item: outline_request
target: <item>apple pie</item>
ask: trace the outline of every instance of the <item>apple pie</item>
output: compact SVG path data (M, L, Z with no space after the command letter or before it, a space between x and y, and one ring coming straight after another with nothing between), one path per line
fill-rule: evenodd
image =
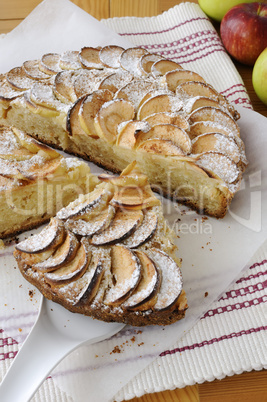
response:
M174 235L164 219L161 203L152 191L146 176L137 169L134 162L118 176L103 174L99 176L100 184L91 192L86 195L81 195L66 207L62 208L43 230L21 242L17 245L14 254L21 272L26 279L37 287L44 295L73 312L80 313L109 322L121 322L136 326L170 324L184 317L187 305L180 268L180 261L175 254Z
M157 54L152 54L140 47L125 49L113 45L100 48L84 47L79 51L67 51L62 54L50 53L43 55L40 60L29 60L0 77L0 122L13 125L45 143L89 160L115 173L119 173L131 162L136 160L141 169L147 176L154 190L176 201L186 204L200 212L220 218L224 216L233 197L240 185L242 174L247 164L243 142L240 137L240 131L236 121L240 116L232 105L197 73L184 69L180 65Z
M0 126L0 238L4 238L39 225L55 215L57 211L71 202L81 193L86 193L94 188L98 182L97 178L90 173L90 168L84 161L80 161L76 158L64 158L55 150L35 140L16 128L4 126Z

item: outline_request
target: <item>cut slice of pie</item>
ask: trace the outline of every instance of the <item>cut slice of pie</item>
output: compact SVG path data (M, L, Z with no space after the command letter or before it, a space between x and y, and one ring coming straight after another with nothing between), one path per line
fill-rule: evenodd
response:
M4 238L35 227L49 220L58 210L67 205L79 195L92 190L98 182L97 178L91 174L88 164L75 158L65 158L55 150L37 141L14 127L0 126L0 238Z
M165 221L160 201L153 193L145 175L141 174L134 161L118 176L104 174L99 176L100 183L92 192L80 196L59 212L42 231L18 244L14 253L22 275L42 292L44 296L62 305L71 311L91 316L101 320L121 322L136 326L170 324L184 317L187 305L180 268L180 261L175 254L174 234Z

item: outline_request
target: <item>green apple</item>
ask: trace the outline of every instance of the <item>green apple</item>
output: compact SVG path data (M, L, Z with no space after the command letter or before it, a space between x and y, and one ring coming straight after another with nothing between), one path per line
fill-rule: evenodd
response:
M260 99L261 101L267 105L267 48L265 48L265 49L260 55L257 59L254 66L252 76L252 81L254 89L257 95Z
M208 16L217 21L220 22L224 16L230 9L236 5L243 3L251 3L255 1L256 0L198 0L198 2L201 8Z

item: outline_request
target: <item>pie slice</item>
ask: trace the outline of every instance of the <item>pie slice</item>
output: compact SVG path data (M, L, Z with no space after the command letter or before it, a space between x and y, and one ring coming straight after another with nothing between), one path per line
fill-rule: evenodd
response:
M90 173L90 168L86 163L75 158L65 158L55 150L30 137L23 132L13 127L0 126L0 238L4 238L35 227L49 220L58 210L67 205L79 195L90 191L97 185L98 179Z
M39 289L44 296L62 305L70 311L87 315L108 322L115 321L137 326L170 324L184 317L187 306L187 302L180 270L180 261L175 254L174 234L167 224L163 216L162 206L134 162L119 176L99 175L101 183L87 196L81 196L58 213L42 231L18 244L14 253L22 275Z

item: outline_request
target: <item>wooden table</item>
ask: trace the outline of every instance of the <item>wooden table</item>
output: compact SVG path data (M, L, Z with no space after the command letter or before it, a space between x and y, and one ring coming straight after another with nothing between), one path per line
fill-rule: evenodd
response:
M131 402L223 402L262 402L267 401L267 371L252 372L234 376L204 384L191 386L181 389L146 395L140 398L133 398ZM98 19L113 17L130 16L137 16L141 17L157 15L182 2L182 0L73 0L74 3ZM7 33L20 23L41 1L39 0L0 0L0 33ZM252 68L235 62L236 67L242 77L249 94L254 110L267 117L267 108L257 97L253 89L251 77L252 75ZM215 24L215 28L219 30L218 24ZM197 3L197 0L190 1Z

